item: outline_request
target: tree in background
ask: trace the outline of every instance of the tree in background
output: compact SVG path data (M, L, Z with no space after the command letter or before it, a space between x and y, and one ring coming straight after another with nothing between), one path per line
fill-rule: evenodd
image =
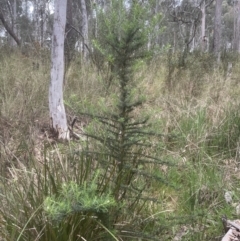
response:
M208 40L209 40L206 34L206 21L207 9L213 2L213 0L205 1L207 0L201 0L200 3L202 17L201 18L201 51L206 52L204 51L208 51L209 44Z
M72 0L67 0L67 19L65 31L65 62L66 68L68 67L74 55L74 52L76 40L76 36L75 31L73 28L73 23L74 25L73 18L73 4Z
M221 46L229 51L238 49L239 41L239 2L231 0L184 0L180 1L172 0L151 1L148 0L144 1L138 1L142 6L146 7L147 11L152 14L148 17L161 14L162 18L158 23L157 28L149 35L148 48L161 50L169 47L175 52L179 53L185 51L184 53L200 50L206 52L221 52L221 47L218 51L220 41L222 42ZM47 43L51 39L52 31L53 1L45 1L29 0L19 1L13 0L9 1L5 0L0 0L0 24L6 31L5 35L1 35L1 44L6 44L13 47L14 43L25 47L25 45L34 47L34 42L39 42L41 47L49 47ZM67 59L72 59L78 53L82 55L84 60L92 49L90 45L93 39L98 39L99 35L99 20L96 15L96 9L103 9L107 15L107 10L111 5L111 1L103 0L94 0L96 1L84 0L79 1L73 0L69 0L68 4L66 34L66 45L71 50L67 55ZM222 27L222 34L219 33ZM156 33L160 29L165 29Z
M80 48L79 49L81 52L84 60L88 60L87 59L89 52L89 47L88 49L89 44L88 35L89 35L88 30L88 16L86 2L87 1L83 0L79 1L79 2L71 0L67 0L67 18L66 31L65 52L65 60L67 61L66 66L70 66L69 65L74 56L77 51L76 50L76 45L79 41Z
M67 2L64 0L55 0L54 3L55 10L54 15L54 22L52 40L52 50L51 59L52 63L51 68L51 79L49 91L49 104L51 124L52 128L57 135L58 139L69 139L69 133L66 116L65 109L63 102L63 89L64 67L64 39L65 35L66 15Z
M16 42L17 46L21 46L21 41L19 37L17 35L16 23L17 17L17 4L16 0L12 1L12 5L10 1L8 4L7 4L3 2L1 3L0 12L0 19L2 24L6 30L7 32L11 37L10 41L10 45L14 46ZM5 16L9 16L10 21L6 20L9 18Z
M217 62L220 62L221 47L222 39L222 22L221 24L222 16L222 4L223 0L216 0L215 12L214 23L214 27L213 44L213 52L217 59Z
M234 12L233 10L234 16L234 32L233 49L236 50L239 54L240 52L240 2L239 0L236 4L234 1L233 5L234 3L233 9L234 7Z
M88 48L89 43L88 36L88 18L87 13L86 2L85 0L81 0L80 3L81 9L82 21L81 25L82 41L82 50L83 56L86 61L87 58L89 53L87 52L89 51Z

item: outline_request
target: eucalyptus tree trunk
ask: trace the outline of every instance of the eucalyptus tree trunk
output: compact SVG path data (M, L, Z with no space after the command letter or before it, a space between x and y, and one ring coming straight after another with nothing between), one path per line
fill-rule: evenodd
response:
M68 68L70 64L70 63L74 57L75 50L76 36L75 31L73 28L74 23L73 20L73 1L71 0L67 0L67 21L65 31L65 36L66 34L65 41L65 64L66 68Z
M222 4L223 0L216 0L215 12L214 27L213 44L213 52L217 59L217 62L221 61L220 60L221 47L222 37L222 22L221 24L222 16Z
M233 46L234 50L238 52L239 54L240 52L240 1L236 2L238 3L233 3L236 4L237 5L235 10L234 11L234 40ZM234 6L234 8L235 8L235 4Z
M83 46L82 51L83 51L83 55L84 59L87 59L88 55L88 48L89 44L88 35L88 22L87 11L86 4L85 0L81 0L81 6L82 20L82 24L81 22L82 27L81 29L83 41L82 42Z
M46 19L47 13L46 15L47 7L46 0L35 0L34 3L34 10L33 14L34 22L34 37L35 43L39 45L39 47L44 47L44 45L46 33L47 28L46 23L47 20Z
M17 30L16 26L17 18L17 4L16 0L13 1L12 9L12 13L13 11L12 16L12 29L13 31L16 35L17 37ZM11 45L13 46L13 47L17 45L17 43L13 40L15 39L11 39L12 41Z
M203 53L206 49L207 41L205 32L206 26L205 28L206 22L206 5L205 0L202 0L201 9L202 14L201 25L201 49Z
M157 14L155 15L159 14L160 4L160 2L158 1L156 1L154 10L154 14ZM155 38L155 44L158 45L160 44L160 37L159 32ZM160 24L156 24L156 29L158 32L160 28Z
M39 7L38 0L35 0L34 3L33 19L34 21L34 39L36 42L39 41Z
M63 90L64 68L64 40L65 34L66 16L67 0L54 0L54 7L55 11L54 14L54 19L52 41L52 48L51 59L52 63L51 68L51 80L49 90L49 101L50 117L52 128L55 132L59 139L65 139L69 140L69 133L66 116L65 108L63 102Z
M40 32L40 43L41 47L43 47L45 38L46 28L46 2L45 0L41 0L40 3L40 13L41 17Z

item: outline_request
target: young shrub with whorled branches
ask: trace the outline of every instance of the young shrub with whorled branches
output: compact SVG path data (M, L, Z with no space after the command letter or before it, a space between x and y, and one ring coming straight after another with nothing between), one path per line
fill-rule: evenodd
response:
M102 30L100 40L94 42L96 50L100 52L105 60L111 67L112 81L110 91L115 90L114 99L112 109L104 111L104 115L90 114L87 115L96 120L95 124L98 124L98 132L92 131L90 126L86 135L101 144L94 150L105 156L107 161L103 163L105 171L106 180L109 184L118 207L113 208L109 218L109 227L113 226L113 224L128 220L130 224L120 225L119 235L125 240L129 237L135 237L140 236L150 240L155 237L153 235L147 235L143 232L144 222L139 226L139 218L141 212L144 213L144 208L147 201L152 200L148 192L148 188L152 180L158 180L162 182L166 182L160 175L150 171L150 166L166 164L158 158L154 156L148 155L148 150L151 146L150 137L158 138L160 135L151 130L151 126L148 122L149 117L137 117L136 110L140 110L144 102L145 98L137 94L137 81L134 77L136 66L143 60L151 56L147 49L148 35L150 29L145 20L145 8L136 3L126 6L123 1L113 1L111 6L106 14L100 11L99 15Z

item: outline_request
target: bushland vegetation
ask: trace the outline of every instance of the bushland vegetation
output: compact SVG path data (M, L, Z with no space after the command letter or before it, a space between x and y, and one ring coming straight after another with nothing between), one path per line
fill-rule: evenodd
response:
M35 56L24 57L21 53L1 50L0 103L1 107L0 118L1 174L0 191L1 195L0 220L0 237L5 240L219 240L223 233L220 217L225 214L230 217L238 215L239 193L239 146L240 124L239 97L239 69L238 57L235 57L231 74L227 74L223 61L218 67L214 66L212 57L207 54L194 53L188 56L185 67L178 67L178 55L166 52L147 60L136 62L131 71L131 86L128 99L134 98L124 116L119 101L122 92L121 83L115 80L109 85L107 68L99 72L95 65L81 63L78 55L66 72L65 99L70 126L72 119L76 116L77 120L73 127L75 134L70 142L62 143L55 140L48 128L49 124L48 109L49 57L44 56L44 60ZM227 203L225 197L226 193L231 193L231 200ZM124 140L122 131L129 130L128 136ZM38 69L33 65L33 61L38 61Z
M240 119L239 102L239 56L230 51L239 52L239 8L237 1L189 1L67 1L67 24L65 30L65 56L64 103L67 113L68 124L64 128L70 131L70 140L59 140L51 128L49 115L50 51L53 17L53 1L15 1L2 1L0 17L2 25L0 55L0 241L38 241L117 240L121 241L144 240L221 240L224 233L221 218L224 214L230 219L237 219L240 213L239 192ZM59 1L55 1L56 6L62 6Z

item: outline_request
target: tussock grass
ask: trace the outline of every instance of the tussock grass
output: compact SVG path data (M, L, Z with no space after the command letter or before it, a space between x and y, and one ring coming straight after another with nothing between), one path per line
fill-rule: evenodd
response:
M2 52L0 60L1 64L0 69L1 73L0 80L0 104L1 108L0 112L1 150L1 157L3 160L1 166L15 160L22 162L26 161L26 156L31 155L33 150L33 144L36 140L36 135L40 134L38 127L40 123L47 121L48 101L49 66L42 64L36 69L34 63L39 60L24 56L20 53L8 53Z
M147 233L154 234L166 240L171 240L182 235L182 240L209 240L221 236L222 231L220 220L221 215L225 214L231 217L235 215L235 205L239 198L238 183L240 178L238 174L240 124L239 97L240 87L238 82L239 64L234 62L233 73L229 78L225 76L223 69L213 69L208 57L204 56L190 60L187 68L179 68L173 57L169 61L167 56L162 56L149 63L141 63L134 76L139 83L138 95L146 95L146 103L141 107L134 110L136 116L148 114L153 124L152 128L163 134L160 138L149 138L152 146L148 152L154 152L161 160L174 162L174 166L164 166L155 171L163 176L172 185L165 185L155 181L151 182L144 194L153 200L147 206L141 207L145 202L140 202L131 213L124 213L117 226L128 225L138 214L142 220L138 225ZM101 169L94 155L75 154L81 152L83 143L76 143L53 145L41 131L46 128L48 121L48 88L50 68L47 61L43 62L39 60L39 68L33 67L33 58L23 56L19 53L0 54L0 152L1 170L0 191L1 195L0 220L0 236L5 240L76 240L77 227L88 225L98 232L95 240L104 240L102 235L118 238L112 229L107 231L96 219L85 216L71 216L59 226L51 222L42 207L46 196L56 195L61 190L62 184L74 181L80 184L93 179L96 169ZM107 109L111 109L118 93L115 92L115 87L105 82L106 72L99 73L92 65L81 65L77 59L66 72L65 101L69 115L77 115L81 112L86 112L102 114ZM227 204L224 199L225 190L234 192L233 204ZM78 240L94 240L92 232L87 229ZM108 186L107 179L102 182L101 190ZM148 168L154 170L155 166L150 163ZM135 182L141 186L140 178ZM98 131L97 121L94 127ZM142 240L152 240L146 237ZM81 223L82 218L87 221ZM109 177L109 173L104 177Z

